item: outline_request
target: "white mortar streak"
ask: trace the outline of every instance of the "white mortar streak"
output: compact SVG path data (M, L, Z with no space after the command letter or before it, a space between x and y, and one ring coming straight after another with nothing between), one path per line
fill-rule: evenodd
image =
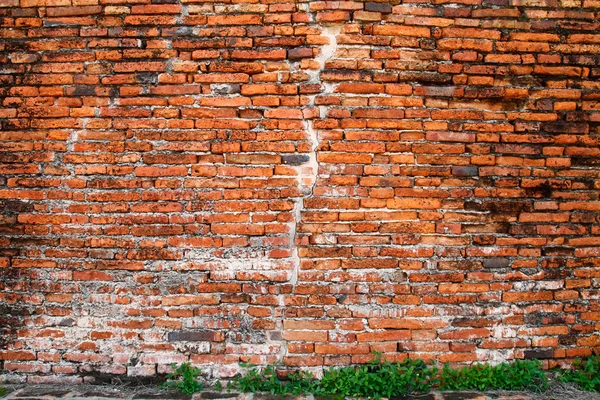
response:
M321 36L326 36L329 40L329 44L322 47L319 55L315 60L319 62L319 68L318 75L312 79L316 78L317 82L324 86L324 90L321 94L326 94L333 93L334 86L321 83L320 75L325 68L326 62L333 57L337 48L337 36L340 32L342 27L341 25L324 27ZM309 133L311 144L312 143L309 163L308 165L311 169L312 175L308 198L312 197L318 174L318 165L316 151L319 145L318 133L314 128L313 119L308 119L304 121L306 131ZM313 108L315 105L316 94L309 95L309 107ZM326 117L324 108L319 106L320 118Z
M292 225L290 235L291 244L294 248L292 257L294 265L290 282L295 287L297 283L301 260L299 254L299 246L294 245L297 233L297 227L300 222L305 199L312 198L318 175L317 149L319 145L318 133L314 126L312 117L302 121L311 143L311 149L308 163L301 165L297 168L299 177L298 182L298 188L302 193L302 197L294 206L294 221ZM341 31L342 25L322 27L321 36L328 37L329 43L321 47L319 56L313 59L319 63L319 70L311 73L310 83L319 83L326 89L318 94L327 94L333 92L333 86L321 83L320 75L325 68L326 61L333 57L337 48L337 36ZM310 109L314 108L317 94L312 94L307 96L309 101L308 107ZM305 171L310 170L309 185L305 186ZM320 118L326 117L321 113L325 111L320 108Z

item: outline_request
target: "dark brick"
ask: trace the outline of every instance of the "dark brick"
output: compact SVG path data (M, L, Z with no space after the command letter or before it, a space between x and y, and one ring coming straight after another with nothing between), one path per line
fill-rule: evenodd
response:
M492 269L499 268L505 268L509 267L510 263L510 260L506 258L488 258L483 261L483 267Z
M452 82L452 75L439 73L419 72L403 72L405 71L399 73L399 81L404 82L423 82L427 84L432 83L443 84L447 84Z
M546 247L542 249L542 255L545 256L572 256L574 252L575 249L570 247L554 246L552 247Z
M554 350L552 349L533 349L531 350L525 350L524 353L524 358L527 359L550 359L554 357Z
M479 235L481 236L477 236L473 237L473 244L482 245L493 245L497 239L493 236L489 235ZM498 231L497 229L496 232Z
M281 158L283 164L294 165L298 165L306 163L310 160L309 156L305 154L293 154L289 155L282 155Z
M478 176L478 167L474 166L455 166L453 167L452 168L452 175L457 176Z
M168 341L214 341L214 332L204 331L182 331L178 332L168 332Z
M389 3L385 2L384 3L374 2L369 2L365 3L365 10L367 11L385 13L391 13L392 11L392 7Z
M600 166L600 158L580 157L571 157L571 166L595 167Z
M24 212L29 212L33 211L34 207L34 204L17 200L13 200L15 201L8 201L4 203L5 208L8 212L9 211L17 213Z
M95 94L96 86L89 86L85 85L87 86L76 86L72 92L71 94L74 96L94 96Z
M567 270L560 268L546 268L544 271L544 275L545 279L564 279L569 276L570 276L570 272ZM558 258L553 259L556 261L561 260Z
M586 123L579 123L557 122L550 123L542 124L542 130L548 133L565 134L567 133L572 134L585 134L589 132L589 125Z
M469 201L465 202L465 210L482 211L489 211L493 213L516 213L521 211L527 206L527 202L522 201L491 200L482 202L478 201Z
M561 335L558 337L559 343L559 345L564 346L571 346L576 344L577 342L577 337L573 335Z
M525 323L530 326L539 326L543 325L544 314L539 312L532 312L525 315L524 318Z

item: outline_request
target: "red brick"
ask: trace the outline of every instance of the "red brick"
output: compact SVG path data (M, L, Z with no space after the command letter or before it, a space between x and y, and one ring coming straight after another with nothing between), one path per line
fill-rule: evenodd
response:
M370 347L366 344L315 344L315 353L318 354L365 354L370 352Z
M395 330L393 331L375 332L361 333L357 334L357 342L373 342L390 341L407 340L411 339L411 330Z
M189 295L187 296L169 296L163 297L161 301L162 305L167 306L195 305L196 304L219 304L219 300L215 296L211 295L197 295L193 296Z
M400 35L405 36L426 37L430 37L431 33L429 28L417 27L413 26L391 25L385 24L387 25L376 25L372 28L375 35L397 36Z

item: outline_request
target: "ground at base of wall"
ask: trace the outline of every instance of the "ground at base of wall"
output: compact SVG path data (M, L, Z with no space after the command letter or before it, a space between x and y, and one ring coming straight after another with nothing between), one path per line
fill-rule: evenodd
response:
M275 396L270 394L250 393L219 392L211 390L202 391L193 395L187 395L172 391L167 391L151 386L142 386L136 387L112 385L85 385L7 385L8 392L4 396L0 396L1 400L56 400L60 399L77 400L85 399L90 400L228 400L274 400L278 399L293 400L341 400L334 396L315 396L311 395L303 396ZM402 397L397 397L389 400L564 400L600 400L600 393L585 392L561 385L555 389L551 388L544 394L517 392L502 392L484 393L459 391L453 392L435 392Z

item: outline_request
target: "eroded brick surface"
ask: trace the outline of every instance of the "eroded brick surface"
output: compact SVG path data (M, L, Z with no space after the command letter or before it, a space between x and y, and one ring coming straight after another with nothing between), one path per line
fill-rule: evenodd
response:
M313 367L366 362L376 350L395 361L411 355L444 363L538 358L551 367L600 349L599 244L599 26L600 3L594 0L489 0L360 2L93 0L0 0L1 36L0 268L2 381L73 382L113 374L143 377L168 372L172 363L191 362L208 367L217 378L236 374L239 361Z

